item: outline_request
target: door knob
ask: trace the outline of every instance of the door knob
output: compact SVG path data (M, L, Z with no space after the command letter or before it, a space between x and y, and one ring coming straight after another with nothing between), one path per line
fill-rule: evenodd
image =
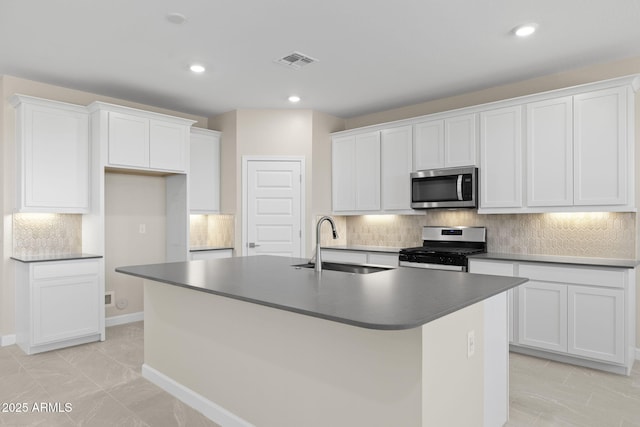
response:
M248 247L251 248L255 248L261 246L254 243L255 242L250 242L249 244L248 242Z

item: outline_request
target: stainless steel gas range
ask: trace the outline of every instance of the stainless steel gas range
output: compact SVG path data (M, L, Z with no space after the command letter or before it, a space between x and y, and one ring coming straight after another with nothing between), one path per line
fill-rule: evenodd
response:
M468 266L468 255L487 252L486 227L447 227L425 226L422 232L423 246L402 249L399 253L399 266L446 270L467 272Z

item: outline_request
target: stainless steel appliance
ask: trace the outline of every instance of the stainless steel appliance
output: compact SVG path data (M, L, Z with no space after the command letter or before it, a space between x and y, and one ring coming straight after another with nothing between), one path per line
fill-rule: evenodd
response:
M416 209L445 208L477 208L478 178L477 167L462 167L460 168L452 168L425 170L411 173L411 208Z
M486 227L447 227L425 226L422 231L423 245L418 247L401 249L399 253L399 266L458 271L466 272L468 268L468 260L466 256L477 253L487 252Z

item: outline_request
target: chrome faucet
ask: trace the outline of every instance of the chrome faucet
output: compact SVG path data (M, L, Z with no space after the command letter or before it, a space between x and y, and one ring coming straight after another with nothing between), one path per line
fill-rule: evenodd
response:
M316 231L316 249L315 272L322 272L322 264L320 242L320 232L322 224L325 220L329 222L332 228L333 239L338 239L338 234L336 230L335 224L332 218L328 216L324 216L317 222Z

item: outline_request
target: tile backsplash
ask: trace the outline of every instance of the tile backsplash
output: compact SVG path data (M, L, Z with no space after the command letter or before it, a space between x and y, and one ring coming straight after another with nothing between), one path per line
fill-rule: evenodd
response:
M13 256L47 256L82 252L82 215L71 214L33 213L13 214Z
M421 228L426 225L447 226L486 226L489 252L615 258L635 258L636 213L556 213L536 214L480 215L475 211L469 210L445 211L433 210L421 215L383 215L336 217L339 231L343 223L346 230L346 242L336 242L332 240L329 231L323 229L321 241L323 245L339 244L408 247L422 245Z
M191 247L233 247L234 243L235 219L235 215L190 215L190 243Z

